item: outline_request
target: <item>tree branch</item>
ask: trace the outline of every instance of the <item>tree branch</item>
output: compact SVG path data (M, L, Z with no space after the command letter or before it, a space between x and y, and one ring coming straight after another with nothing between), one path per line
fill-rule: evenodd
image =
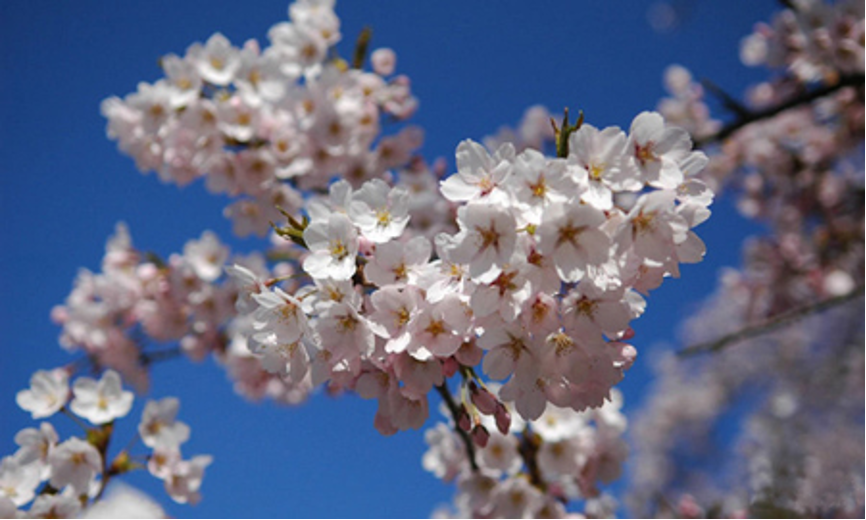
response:
M864 74L841 75L837 82L831 85L826 85L810 91L806 91L799 95L777 105L751 112L742 113L733 121L725 125L715 134L695 140L695 148L703 148L710 144L720 142L724 140L740 129L750 124L761 120L770 118L786 110L810 103L816 100L829 95L848 86L857 87L864 84Z
M180 346L168 348L158 350L146 351L139 353L139 360L142 365L148 366L154 363L172 359L180 356L184 353Z
M445 383L441 385L434 386L440 395L448 408L454 420L454 431L460 436L464 443L470 466L473 472L478 472L478 467L475 458L475 454L474 445L472 440L467 432L460 428L459 423L459 419L460 411L453 399Z
M715 340L692 345L678 352L677 356L684 357L706 352L716 352L728 346L784 327L810 315L819 313L831 308L847 303L863 296L864 292L864 286L860 285L847 294L824 300L805 306L775 315L755 325L746 327Z

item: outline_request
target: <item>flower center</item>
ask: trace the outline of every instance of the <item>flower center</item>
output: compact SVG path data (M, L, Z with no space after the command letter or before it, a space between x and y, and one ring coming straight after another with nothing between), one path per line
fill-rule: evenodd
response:
M576 247L577 245L577 238L583 231L586 228L582 226L575 226L570 222L564 226L559 228L559 232L556 245L558 247L567 242Z
M331 243L330 252L333 257L337 260L343 260L348 254L348 250L345 245L341 240L336 240Z
M655 144L651 141L642 146L639 144L635 143L635 156L638 161L644 166L647 162L659 160L655 153L653 149Z

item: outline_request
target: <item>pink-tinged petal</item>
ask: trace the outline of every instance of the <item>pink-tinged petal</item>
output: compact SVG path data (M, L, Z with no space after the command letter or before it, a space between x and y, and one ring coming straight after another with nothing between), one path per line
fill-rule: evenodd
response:
M440 182L440 191L445 198L452 201L466 201L472 199L479 191L477 186L470 184L458 174L454 174Z
M682 243L678 245L676 250L679 261L683 263L698 263L702 260L706 252L706 245L698 235L690 231L687 235L687 239Z
M499 347L488 352L483 359L482 366L483 371L491 378L501 380L505 379L513 373L516 361L514 356L514 352L508 347Z
M655 112L641 112L633 121L630 130L630 137L638 143L643 144L653 141L657 141L661 138L664 131L664 121L661 115Z
M588 190L581 195L581 200L600 210L610 210L613 206L613 202L612 191L604 183L597 181L588 182Z

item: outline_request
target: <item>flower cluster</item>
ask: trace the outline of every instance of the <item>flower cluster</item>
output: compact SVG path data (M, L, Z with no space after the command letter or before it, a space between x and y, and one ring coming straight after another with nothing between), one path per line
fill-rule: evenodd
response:
M722 99L737 115L725 126L707 118L701 87L692 82L689 73L680 67L668 71L667 86L674 98L663 100L658 109L693 131L693 137L707 147L710 161L701 178L715 189L729 185L739 193L738 207L744 216L768 222L774 235L750 242L747 253L753 290L751 319L758 319L822 298L845 294L863 283L863 201L862 148L864 125L863 84L863 6L856 2L821 3L796 1L796 8L783 10L776 18L773 29L760 24L753 35L743 41L743 60L747 65L767 64L776 74L773 79L750 88L747 107ZM685 91L693 94L687 103Z
M408 77L393 74L397 58L391 49L378 49L371 54L372 72L361 71L366 34L359 39L360 58L350 67L345 61L334 58L334 46L341 40L340 23L333 11L333 1L293 3L289 8L290 21L274 25L267 34L271 44L262 49L254 39L237 48L221 34L215 34L204 44L191 44L183 57L171 54L160 60L166 77L153 84L140 83L137 91L121 99L114 97L104 100L101 111L108 120L108 135L117 141L121 150L134 158L140 171L156 171L162 181L184 185L203 176L209 191L240 198L225 209L239 235L267 233L269 221L278 219L277 205L294 211L301 205L301 190L325 188L332 176L340 176L357 185L368 179L383 177L388 170L406 165L423 138L419 128L406 127L394 135L381 136L381 119L403 121L413 114L417 106Z
M19 392L16 398L18 405L37 419L49 418L62 410L84 429L84 438L74 436L62 442L53 425L43 421L38 428L25 428L15 435L18 451L0 461L0 511L5 517L68 518L78 516L85 507L99 501L108 484L114 477L145 466L156 477L164 481L166 490L173 500L180 503L197 503L204 469L211 461L211 456L198 456L188 460L182 460L179 446L189 438L190 428L176 419L180 402L175 397L147 403L138 428L140 440L154 452L141 455L130 454L131 443L110 459L108 449L114 433L114 422L130 413L134 398L132 392L123 390L120 374L112 370L106 371L99 380L79 376L69 389L69 369L60 368L49 371L40 370L33 374L29 388ZM17 510L33 502L26 512ZM79 420L84 419L95 426L88 426Z
M100 274L81 269L72 291L64 305L56 307L51 315L63 327L59 343L69 351L82 350L94 366L116 369L140 391L147 388L149 365L164 358L183 354L194 360L201 360L211 353L225 366L238 392L254 399L268 396L280 401L296 403L304 399L309 388L302 380L291 386L264 370L260 361L250 353L240 332L247 330L248 324L236 319L234 302L238 294L237 286L222 273L225 262L232 261L254 271L265 280L273 280L262 254L231 255L228 248L211 232L205 231L200 238L187 241L181 254L173 254L165 261L150 253L144 253L134 247L126 226L121 223L108 241ZM272 271L287 276L291 274L291 265L278 261ZM159 348L166 344L175 346Z
M530 148L518 154L508 142L491 153L478 143L466 140L457 149L457 173L441 182L440 192L456 209L457 233L438 233L432 242L409 224L409 189L374 179L355 189L345 180L331 185L329 196L309 199L304 221L289 217L290 225L277 231L307 249L298 263L313 283L292 282L290 290L266 286L261 278L239 265L229 270L243 288L238 308L253 320L249 345L262 357L265 367L294 381L310 376L313 386L329 380L332 389L356 390L362 397L379 399L376 427L386 433L421 425L427 416L427 393L459 369L480 365L487 377L506 381L500 395L527 420L539 418L548 402L577 410L601 406L636 354L625 341L632 335L629 323L643 312L646 303L640 294L658 286L666 275L678 276L680 263L701 261L705 246L690 229L708 218L712 192L694 176L707 160L701 152L693 152L687 132L667 125L656 112L636 116L628 135L617 127L598 129L588 124L565 128L568 151L555 159Z
M791 3L791 8L780 11L774 18L771 24L761 23L756 25L754 33L743 40L740 52L742 62L750 66L765 65L772 68L786 68L798 81L807 82L832 80L842 74L858 72L862 74L864 70L864 5L856 0L843 0L830 3L820 0L798 0Z
M525 422L515 419L510 431L497 431L490 416L482 416L482 421L492 432L475 454L475 462L470 462L461 440L451 426L441 423L426 432L425 437L429 448L423 458L423 467L445 482L456 481L458 492L454 500L454 509L437 511L439 517L448 516L460 518L561 518L567 515L566 504L575 501L583 501L584 512L594 517L610 517L615 513L616 501L598 488L600 483L609 483L619 477L628 448L622 436L626 426L626 419L620 411L622 396L614 389L611 401L596 409L582 412L551 406L536 420ZM467 401L468 408L475 407Z
M795 2L775 17L772 27L762 24L742 43L741 56L745 65L769 65L775 77L751 88L745 105L722 99L736 116L713 132L693 135L708 151L710 161L702 178L710 184L737 189L741 214L767 224L771 234L752 239L745 246L743 267L723 273L717 294L687 322L684 338L688 344L716 351L711 360L666 358L658 365L658 380L637 423L637 468L630 503L639 514L675 514L668 505L680 495L694 515L710 514L761 516L860 516L863 509L862 447L863 325L861 310L864 280L863 115L863 5L856 2ZM707 463L707 456L685 439L696 432L711 432L723 416L728 424L732 414L742 428L724 433L748 460L712 461L712 478L676 464L681 459ZM660 104L661 111L687 114L692 129L706 129L710 123L703 108L687 111L683 92L693 92L693 106L703 105L701 89L679 70L680 87L670 89L675 98Z

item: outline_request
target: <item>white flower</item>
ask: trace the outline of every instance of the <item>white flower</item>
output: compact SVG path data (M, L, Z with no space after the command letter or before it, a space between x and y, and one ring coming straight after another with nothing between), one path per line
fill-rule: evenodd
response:
M354 192L349 208L349 215L354 223L358 226L364 236L375 243L383 243L400 236L405 228L409 221L409 194L408 189L402 186L391 188L382 179L374 179L366 182L359 190Z
M48 417L60 410L66 403L69 394L68 375L63 368L50 371L40 370L34 373L30 380L30 388L19 392L16 396L16 403L23 409L31 413L33 419Z
M312 75L321 69L321 63L327 55L328 43L322 36L321 32L302 25L286 23L280 23L272 27L268 32L268 36L272 43L272 52L278 54L282 72L290 77L298 77L303 74Z
M578 336L580 332L591 333L603 332L610 337L615 337L626 330L631 320L640 315L645 307L645 302L641 296L632 290L625 292L621 290L605 291L590 283L582 282L563 299L563 323L567 331Z
M432 356L447 357L455 353L463 343L464 335L468 332L469 320L466 307L455 294L449 294L437 303L424 305L418 316L409 325L412 337L408 347L410 354L420 360L426 360Z
M429 240L422 236L418 236L406 242L388 242L377 246L373 258L365 265L364 272L366 279L378 286L382 287L393 284L401 285L417 283L418 279L430 257L432 250Z
M523 463L522 459L518 451L518 440L516 436L510 435L503 435L497 431L493 431L490 435L487 445L478 451L479 463L487 469L491 469L509 475L514 475L519 471Z
M12 501L17 506L22 506L34 499L36 487L41 483L40 474L40 469L38 465L21 463L16 457L5 457L0 464L0 498L5 497Z
M262 334L275 335L281 343L292 343L300 339L308 329L307 318L298 299L286 293L278 287L271 291L265 291L251 296L259 304L259 308L255 311L253 325L258 330L263 330Z
M178 462L173 466L171 474L165 480L165 488L168 493L175 502L195 504L199 501L201 497L199 491L203 480L204 470L212 461L212 457L208 455L201 455L188 460L183 460Z
M35 463L40 467L47 469L48 456L54 448L59 439L58 435L51 423L43 422L38 430L34 428L27 428L20 431L15 435L15 443L20 447L15 456L20 464L30 464Z
M457 218L461 231L455 238L450 254L452 261L469 264L469 273L472 278L484 282L490 282L499 275L502 266L509 262L514 251L517 235L517 226L515 218L508 209L486 203L469 203L458 210Z
M314 278L333 278L337 280L350 280L356 271L356 257L358 250L358 237L355 227L346 215L338 213L332 213L326 221L314 219L305 229L303 235L305 242L311 253L303 262L303 269Z
M519 478L510 478L503 482L494 490L491 498L494 505L493 516L500 518L529 518L543 503L541 492L531 485L527 479Z
M676 246L684 243L688 238L688 224L685 218L677 213L674 205L675 193L667 190L659 190L642 195L631 210L618 231L620 247L633 247L635 252L640 256L658 262L664 262L676 254Z
M212 282L218 278L222 273L224 265L228 256L228 248L224 246L213 232L209 231L204 231L199 240L191 240L186 243L184 247L183 257L189 264L198 277L207 282Z
M440 191L445 198L455 202L468 201L492 196L493 200L499 202L505 199L502 186L511 173L513 168L512 164L515 154L514 146L510 143L505 143L491 156L481 144L470 140L463 140L457 148L456 157L458 172L441 182Z
M582 200L602 210L610 210L613 206L613 191L639 191L643 184L633 168L625 168L627 136L617 127L609 127L600 131L591 125L585 124L569 137L569 162L576 165L581 175L581 180L586 182L589 188L582 196Z
M422 299L417 289L413 287L400 288L389 285L371 294L370 300L375 310L370 316L370 327L376 335L388 340L385 346L385 351L391 353L400 353L407 348L411 339L408 326L414 316L418 313L419 303Z
M566 169L566 162L561 159L549 159L535 149L527 149L517 156L514 165L514 174L509 180L508 185L517 201L529 207L540 209L552 202L564 202L585 190Z
M372 354L375 344L375 337L368 323L367 318L363 316L350 304L341 302L333 304L320 314L320 318L317 324L317 329L324 347L329 351L343 353L348 357L355 357L359 353L365 355Z
M542 254L551 256L561 279L567 282L576 282L583 278L588 266L601 264L606 261L610 254L610 238L598 228L607 220L601 211L590 206L573 204L552 204L546 208L542 216L542 221L537 231L539 238L539 249Z
M396 65L396 54L391 48L378 48L371 55L371 63L375 72L382 76L389 76L394 72Z
M13 520L18 517L18 509L13 502L1 494L0 495L0 520Z
M309 370L310 358L306 339L301 338L294 341L284 341L277 335L266 331L255 335L248 344L250 351L261 356L261 367L268 372L277 374L293 382L297 383L303 380Z
M38 496L29 510L28 514L30 518L77 518L81 510L81 504L78 498L68 495L55 494L51 495L44 494Z
M100 500L92 505L83 512L82 518L89 519L134 518L167 518L166 514L162 507L150 497L140 491L121 483L113 482L105 496ZM70 519L73 516L61 516Z
M231 83L241 64L238 49L234 48L226 37L218 32L210 37L204 46L198 43L191 46L187 51L188 57L194 64L201 78L215 85L225 86Z
M236 304L236 309L241 314L247 314L254 311L258 306L252 296L266 290L264 281L251 270L238 264L225 267L226 273L235 281L239 288Z
M485 317L498 312L499 316L508 321L515 319L520 312L521 305L531 296L531 287L525 275L526 265L519 257L515 257L516 261L503 267L499 275L488 284L479 284L475 289L470 298L470 305L476 318Z
M533 431L539 434L545 442L557 442L577 435L579 431L588 428L584 416L570 409L549 405L541 417L532 422L532 427Z
M171 106L174 108L181 108L193 103L199 98L202 82L194 65L188 61L174 54L170 54L162 57L161 64L168 80L175 89L175 91L170 99Z
M174 397L167 397L157 401L148 401L142 414L141 422L138 427L138 431L144 444L149 447L154 448L159 446L176 447L188 440L190 432L189 426L175 419L179 409L179 400Z
M525 329L519 321L504 322L501 318L495 317L486 323L484 333L478 338L478 347L488 351L483 359L482 368L485 374L494 379L502 380L507 378L516 371L524 372L532 365L537 363L530 349L532 341L529 337Z
M688 133L681 128L666 126L664 119L661 115L655 112L642 112L633 120L630 130L628 149L633 158L633 164L642 174L645 181L652 186L667 189L675 189L683 180L683 173L679 166L680 162L691 153L691 139Z
M91 482L97 474L101 473L102 458L94 446L76 437L72 437L55 448L49 456L49 463L51 467L51 475L50 482L53 487L61 489L67 485L71 486L76 495L84 494L88 492Z
M78 378L73 385L74 398L70 405L70 409L77 415L84 418L97 425L107 423L124 416L130 411L134 396L132 392L123 391L120 375L113 370L107 370L99 381L85 377Z

